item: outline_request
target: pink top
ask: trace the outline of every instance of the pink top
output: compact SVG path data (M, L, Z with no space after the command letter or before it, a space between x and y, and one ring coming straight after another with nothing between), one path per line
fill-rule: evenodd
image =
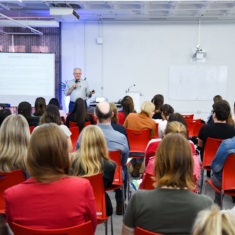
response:
M12 226L12 222L15 222L21 225L41 229L54 229L71 227L85 222L91 220L95 232L97 222L96 215L95 200L92 188L88 180L77 177L66 177L50 183L41 183L32 178L24 182L5 190L4 195L6 203L6 215L9 225Z

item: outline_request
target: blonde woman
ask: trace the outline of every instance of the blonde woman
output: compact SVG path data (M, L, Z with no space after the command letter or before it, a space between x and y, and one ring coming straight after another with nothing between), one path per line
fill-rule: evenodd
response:
M97 222L95 204L95 200L92 188L89 182L79 177L73 177L69 176L70 164L67 139L62 130L55 123L48 123L37 127L33 132L30 140L26 163L27 168L31 176L27 181L7 189L4 193L4 197L6 202L6 215L8 223L12 228L12 222L16 222L24 226L41 229L55 229L71 227L85 222L91 220L95 232Z
M113 181L114 174L116 167L116 163L110 160L106 143L104 135L102 131L99 127L94 125L86 126L81 133L81 138L80 147L73 155L74 161L72 167L72 175L79 176L87 176L94 175L99 173L103 174L104 185L106 189L111 186ZM106 202L107 214L110 215L112 214L112 206L107 193L106 196Z
M19 115L11 115L7 117L4 121L1 126L0 133L0 171L7 172L14 170L21 169L26 172L25 162L27 156L27 152L30 136L29 126L27 120L22 115L18 114Z
M193 235L235 235L235 215L229 211L220 211L218 207L216 206L212 206L211 209L201 211L198 215L193 228Z
M147 230L157 233L168 234L180 234L182 235L191 234L194 221L199 211L210 207L213 203L209 197L191 192L195 187L193 173L193 161L191 148L187 139L179 133L171 133L166 135L159 146L156 155L157 163L155 164L154 175L156 177L157 187L153 190L139 190L132 196L127 208L124 218L123 223L122 235L133 235L136 227L140 227Z

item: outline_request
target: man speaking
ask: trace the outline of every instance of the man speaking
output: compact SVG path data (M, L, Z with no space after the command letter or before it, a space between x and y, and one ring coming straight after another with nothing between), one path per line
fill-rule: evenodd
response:
M69 111L69 113L71 113L74 107L75 102L77 98L81 98L84 100L85 104L85 105L87 108L86 99L91 97L95 92L94 90L90 91L87 81L83 80L81 80L82 70L79 68L75 68L73 73L74 77L74 79L67 82L66 87L64 91L64 93L66 96L70 96Z

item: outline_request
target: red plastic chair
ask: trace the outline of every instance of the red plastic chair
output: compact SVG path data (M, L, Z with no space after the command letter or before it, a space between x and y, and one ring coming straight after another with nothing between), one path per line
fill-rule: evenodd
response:
M88 179L93 189L94 194L95 198L96 209L97 221L98 224L104 223L105 225L105 234L107 235L108 233L108 228L107 224L108 220L108 216L106 216L106 207L105 192L103 178L101 173L98 173L100 174L89 176L85 176L84 178ZM113 228L112 215L111 218L111 234L113 235Z
M222 180L221 189L217 187L213 184L212 180L206 180L207 183L213 187L216 192L220 193L221 197L221 207L223 210L223 195L226 194L233 196L235 196L235 173L234 169L235 163L235 154L229 154L229 155L225 161L222 173Z
M23 182L27 179L26 178L22 170L20 169L21 170L17 170L9 172L0 172L0 214L5 214L5 201L3 197L3 194L6 189L13 186Z
M149 129L137 130L127 128L126 131L130 149L130 157L144 157L146 147L150 139L150 131ZM139 155L135 155L135 153L141 154L141 156Z
M69 130L70 130L72 134L71 135L71 139L73 147L73 150L76 151L76 144L80 133L79 130L78 126L74 127L70 127Z
M146 230L143 229L139 227L138 226L135 230L135 231L134 235L164 235L162 234L156 233Z
M36 126L29 126L30 133L31 135L33 131L35 127Z
M159 138L158 133L158 129L159 123L156 123L156 133L155 138Z
M143 175L143 180L141 184L141 189L150 190L151 190L155 189L154 183L156 182L154 176L148 173L145 173L144 177Z
M77 127L77 123L72 121L69 121L69 125L70 129L72 127Z
M92 122L89 121L85 122L85 127L91 125L91 123Z
M192 137L190 136L194 136L194 130L196 125L196 121L195 123L194 121L190 119L185 119L187 120L186 123L187 123L188 135L188 136Z
M203 159L201 173L201 179L199 187L199 193L203 192L202 191L203 184L204 178L204 170L211 171L210 165L213 160L220 145L223 140L224 139L217 139L208 137L206 141L206 143L204 149Z
M116 162L117 166L115 170L115 172L113 182L111 187L104 189L107 191L109 191L117 189L122 188L122 199L124 199L124 187L122 177L122 171L121 156L121 152L120 150L116 150L114 151L109 151L109 155L110 159ZM124 201L126 200L122 200L123 202L123 211L125 211L125 206Z
M181 115L186 119L188 119L193 120L194 116L194 114L190 114L188 115Z
M67 228L57 229L36 229L23 226L13 222L13 229L14 235L76 235L81 234L92 235L94 234L91 221L86 222L86 223L71 227Z
M199 133L202 126L206 125L202 123L200 123L196 121L195 124L195 126L193 132L193 136L198 136Z

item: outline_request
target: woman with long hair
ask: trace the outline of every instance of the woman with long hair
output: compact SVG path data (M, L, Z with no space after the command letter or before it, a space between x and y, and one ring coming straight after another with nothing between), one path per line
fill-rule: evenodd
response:
M132 196L124 216L123 224L122 235L133 235L136 227L139 227L156 233L169 234L191 234L193 224L198 212L211 206L213 202L210 198L204 195L200 195L192 192L195 187L193 173L193 161L191 148L186 138L178 133L171 133L166 135L159 146L156 155L156 159L154 171L154 176L156 180L156 188L153 190L139 190Z
M90 122L91 124L95 124L94 119L92 115L87 113L85 105L84 100L80 98L77 98L75 102L74 107L71 113L67 116L66 120L66 124L69 128L70 127L69 124L70 121L75 122L76 122L78 127L79 127L80 133L85 126L85 122Z
M72 155L74 160L72 166L72 175L77 176L89 176L101 173L103 174L104 185L106 189L112 185L114 175L116 167L116 163L110 160L109 157L108 150L103 132L99 127L94 125L90 125L83 129L80 136L81 141L79 149ZM106 193L107 214L112 215L112 205L108 196ZM111 203L111 208L109 207Z
M18 114L19 115L10 115L4 120L0 129L0 171L5 172L9 172L15 170L22 169L26 173L26 168L25 164L30 136L29 126L27 121L22 115Z
M151 102L154 103L155 107L155 112L152 118L155 119L162 119L161 113L161 109L164 103L164 99L163 95L159 94L155 95L152 99Z
M67 137L69 149L70 152L72 152L73 148L71 138L71 132L66 125L63 124L61 120L58 108L54 105L48 105L44 113L40 119L39 125L41 125L47 123L54 123L58 125L63 131Z
M41 117L43 114L46 108L46 102L45 98L41 97L37 97L39 98L36 98L35 103L35 112L32 114L35 116L37 116Z
M78 177L72 177L68 175L70 170L70 163L67 139L60 127L54 123L48 123L37 127L33 132L30 140L26 163L27 168L31 176L29 180L7 189L4 193L4 197L6 202L6 218L11 228L13 221L21 225L41 229L57 229L75 226L91 220L95 232L97 222L95 204L95 200L92 188L88 181Z
M118 112L118 123L122 125L123 125L124 122L126 118L129 114L130 113L136 113L135 109L134 108L134 102L132 98L133 97L127 96L125 96L121 101L122 111Z

